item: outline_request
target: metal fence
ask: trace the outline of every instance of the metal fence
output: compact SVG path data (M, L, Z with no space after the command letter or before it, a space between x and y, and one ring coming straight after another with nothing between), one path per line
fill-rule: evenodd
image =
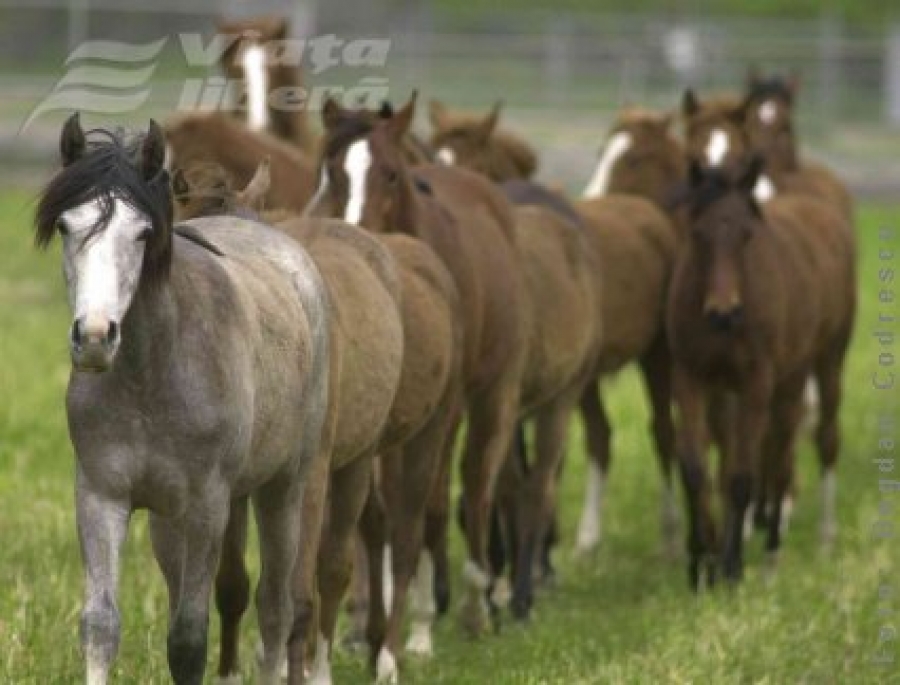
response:
M16 146L7 135L8 123L24 116L64 72L64 61L70 50L85 40L101 38L140 42L183 32L212 33L215 17L268 13L290 15L298 34L383 37L391 39L389 59L379 74L388 79L392 98L403 98L414 86L464 107L483 108L502 98L511 117L534 135L543 136L550 147L591 127L595 140L618 107L632 102L669 109L677 105L681 89L690 84L704 92L741 87L748 65L798 74L802 82L801 123L805 135L828 156L852 163L854 154L893 156L891 126L900 126L900 7L896 25L861 29L828 14L803 20L708 18L686 2L687 10L650 15L593 13L564 14L545 11L509 14L498 8L442 16L430 4L396 0L365 3L329 3L312 1L168 0L0 0L0 138L4 149ZM164 112L177 104L179 83L184 78L173 52L155 73L154 111ZM339 68L309 79L335 85L352 75ZM842 136L861 136L859 145L846 146Z

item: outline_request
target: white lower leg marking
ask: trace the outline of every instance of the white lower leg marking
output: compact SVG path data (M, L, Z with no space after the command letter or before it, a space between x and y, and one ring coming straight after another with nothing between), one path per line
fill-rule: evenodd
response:
M398 682L398 671L396 659L386 647L382 647L379 652L376 663L376 683L380 685L385 684L391 685Z
M604 484L604 476L596 462L591 461L589 465L589 471L586 485L585 498L577 535L576 547L580 551L586 551L592 549L599 542L601 533L601 509Z
M836 514L836 493L837 487L836 474L833 467L828 467L825 472L822 479L822 495L823 517L822 530L823 542L827 544L832 542L836 534L837 529Z
M793 513L794 507L794 502L793 498L790 494L786 494L782 500L780 524L780 534L783 535L787 533Z
M424 550L420 556L417 570L411 592L411 614L412 618L410 636L406 645L406 651L429 657L433 651L431 631L431 627L435 611L433 595L434 568L430 552Z
M588 199L602 196L607 193L612 171L615 164L630 147L632 142L631 135L623 130L612 136L607 143L593 175L588 185L583 193L583 197Z
M813 430L818 423L820 404L820 400L817 381L814 376L810 376L808 379L804 389L804 395L803 399L804 409L803 427L807 430Z
M366 140L358 140L350 145L346 153L344 164L344 168L349 180L349 196L343 219L352 224L358 225L362 219L366 189L366 179L372 160L369 144Z
M383 579L382 583L383 593L383 599L386 613L390 613L392 604L394 587L393 586L392 558L390 545L386 545L384 549L383 562Z
M243 53L242 61L247 87L248 126L254 130L264 130L268 123L267 90L267 74L265 64L265 52L262 46L253 45L246 48Z
M86 660L86 681L87 685L106 685L107 681L107 668L99 654L88 651L85 656Z
M727 133L724 130L716 128L711 131L705 151L709 165L715 167L721 165L724 161L728 152L729 146L729 141Z
M755 502L751 502L746 509L743 524L743 536L744 540L750 540L753 535L755 527L755 518L756 504Z
M318 634L315 659L307 682L311 685L331 685L332 681L330 663L330 647L323 634Z

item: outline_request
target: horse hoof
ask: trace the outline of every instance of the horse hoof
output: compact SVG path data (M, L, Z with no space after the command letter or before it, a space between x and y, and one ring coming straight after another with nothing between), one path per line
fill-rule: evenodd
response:
M514 597L511 603L511 610L514 618L518 621L523 622L528 620L530 616L531 601L527 599L519 598Z
M395 685L398 681L398 670L396 660L389 650L383 647L379 652L376 664L376 685Z
M431 657L433 654L433 644L430 625L426 624L414 624L411 630L411 634L405 646L405 651L420 657Z

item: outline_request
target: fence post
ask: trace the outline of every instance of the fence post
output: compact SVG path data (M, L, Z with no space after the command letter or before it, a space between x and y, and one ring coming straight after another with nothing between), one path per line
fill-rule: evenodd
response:
M885 66L885 85L884 89L885 95L885 112L888 123L894 126L900 126L900 23L892 25L887 34L887 40Z
M68 16L68 48L69 54L87 39L88 30L89 0L68 0L67 10Z

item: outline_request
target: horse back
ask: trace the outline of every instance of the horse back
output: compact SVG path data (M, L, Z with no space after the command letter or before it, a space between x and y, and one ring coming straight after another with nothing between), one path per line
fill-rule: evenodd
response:
M661 332L667 291L674 265L676 246L676 231L668 218L650 201L639 197L616 194L593 199L579 201L576 205L587 226L587 235L598 261L602 292L603 345L600 360L601 371L612 371L642 354Z
M428 165L416 168L415 173L429 188L428 192L418 191L417 235L425 240L441 258L453 276L462 304L465 347L464 374L470 387L485 387L521 359L523 348L523 305L524 289L517 250L512 209L497 187L483 177L464 169Z

